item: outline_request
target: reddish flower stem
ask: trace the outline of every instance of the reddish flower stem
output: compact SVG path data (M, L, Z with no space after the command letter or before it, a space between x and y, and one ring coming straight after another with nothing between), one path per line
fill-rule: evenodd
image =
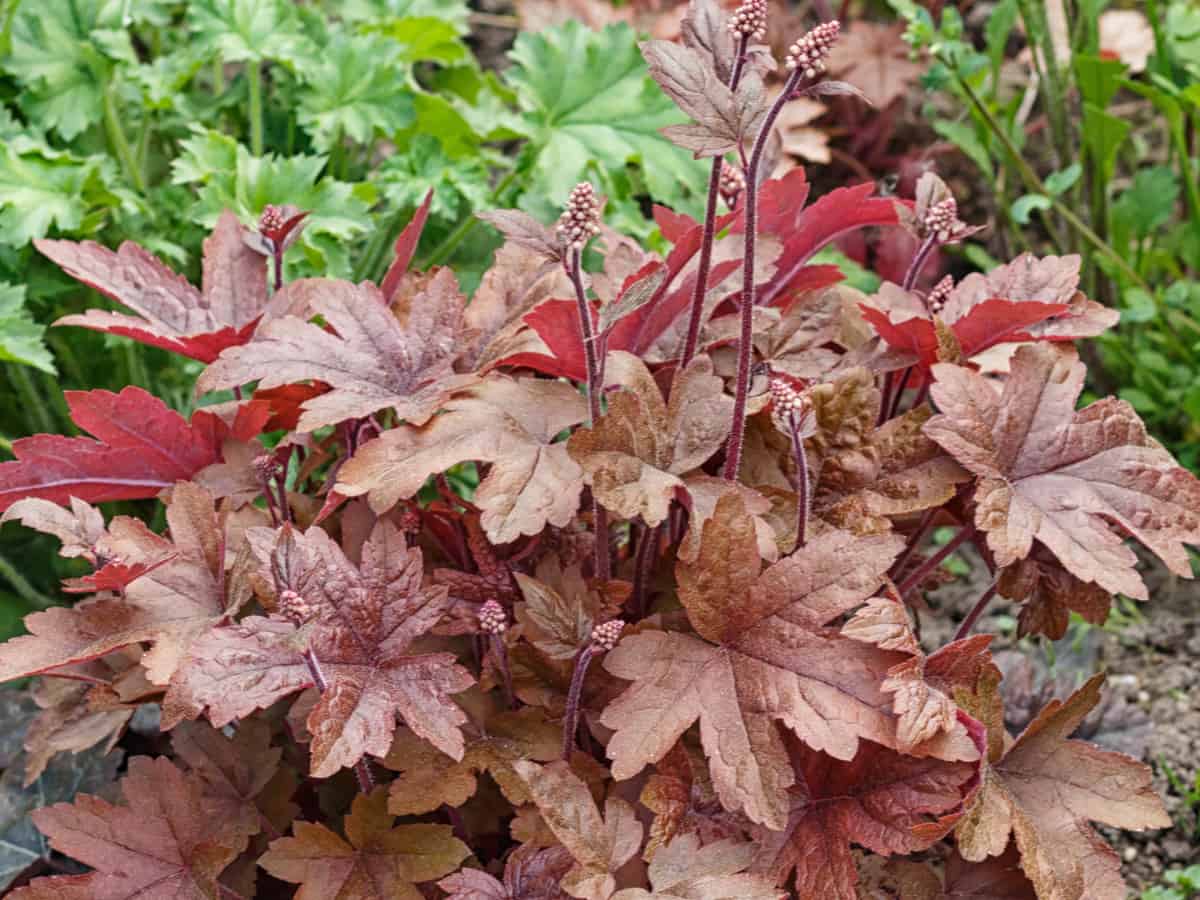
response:
M931 508L924 513L916 529L908 539L905 549L893 564L890 571L893 579L900 577L906 565L918 548L932 522L936 509Z
M804 441L799 432L798 424L794 415L790 417L794 459L797 471L797 536L796 549L802 548L806 542L807 526L810 513L810 474Z
M639 542L635 558L634 581L630 606L635 621L644 618L647 614L649 590L649 583L658 543L663 524L657 526L646 527Z
M516 708L516 704L510 665L508 659L507 648L502 634L488 634L489 640L494 658L501 675L507 702L510 708Z
M601 413L602 377L591 313L582 278L582 251L574 248L565 262L567 273L575 289L582 338L584 347L589 408L588 428L592 427L599 418ZM598 579L606 581L611 579L611 561L609 551L607 512L593 494L593 509L596 541L595 550L595 574Z
M881 425L889 419L895 417L899 409L903 393L912 375L913 367L909 366L904 372L897 385L894 372L886 374L882 400L877 425ZM906 273L902 287L905 292L913 291L917 280L929 257L938 245L937 236L931 235L922 242L915 254Z
M959 627L954 637L955 641L963 639L969 635L977 621L982 615L996 594L998 585L994 580L981 596Z
M568 762L575 747L579 715L579 708L585 677L596 649L590 642L577 656L568 694L563 728L562 759Z
M901 596L905 596L915 588L919 587L926 578L941 565L943 561L963 544L975 536L976 528L969 526L964 526L953 539L952 539L936 553L919 566L897 587Z
M723 160L723 154L713 158L709 182L704 227L692 303L680 368L686 368L696 354L703 316L715 236L716 211ZM749 36L741 35L729 82L730 90L736 90L743 72Z
M758 172L769 136L780 113L803 78L803 71L797 67L790 75L783 89L770 108L755 142L745 174L746 183L744 219L745 235L743 266L743 288L741 296L739 349L735 401L731 430L726 449L726 458L722 474L726 480L736 480L740 466L744 437L747 404L750 386L753 351L753 315L755 304L755 279L756 237L758 206Z

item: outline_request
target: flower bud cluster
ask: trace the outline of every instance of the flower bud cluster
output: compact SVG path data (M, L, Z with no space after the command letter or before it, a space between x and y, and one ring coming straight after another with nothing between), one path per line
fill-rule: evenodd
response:
M937 283L929 293L926 299L926 305L931 315L939 315L942 311L946 302L954 288L953 276L947 275Z
M770 379L771 407L772 422L783 434L792 435L793 423L800 424L811 414L813 407L806 390L795 385L792 380L786 377L775 375Z
M492 635L502 635L507 629L508 625L507 614L501 605L494 600L488 600L481 607L478 613L478 619L480 628L484 633Z
M744 0L728 21L728 27L735 37L745 37L755 41L760 41L766 36L767 8L767 0Z
M593 187L590 183L585 182L577 185L570 193L565 209L556 226L556 234L560 242L566 247L573 250L582 250L587 241L600 233L600 204Z
M278 609L283 616L298 625L305 623L315 615L315 608L301 595L293 590L287 589L280 592L278 596Z
M949 243L964 226L959 220L956 199L950 197L930 207L922 224L927 234L935 236L939 243Z
M840 36L840 23L835 20L817 26L804 35L790 47L786 59L786 65L789 70L800 70L805 78L813 78L826 71L825 61Z
M735 207L740 196L746 187L745 175L742 169L723 160L719 181L719 191L723 201L730 209Z
M591 637L592 645L595 650L609 651L615 647L625 626L625 622L620 619L614 619L604 623L594 626Z

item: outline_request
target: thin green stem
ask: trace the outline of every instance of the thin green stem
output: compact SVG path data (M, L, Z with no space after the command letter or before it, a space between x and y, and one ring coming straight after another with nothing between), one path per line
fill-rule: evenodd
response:
M219 54L212 59L212 89L214 96L220 96L225 92L226 86L224 70L224 61Z
M251 151L254 156L259 157L263 155L264 139L262 80L261 63L255 61L248 63L245 70L248 82Z
M45 609L56 605L56 600L38 591L4 556L0 555L0 577L9 582L15 593L19 596L31 607L37 609Z
M1052 195L1037 174L1025 160L1006 132L995 119L969 84L960 76L956 76L959 85L989 129L997 138L1013 162L1018 173L1028 190L1047 196L1055 209L1071 228L1114 264L1129 281L1149 292L1149 286L1121 255L1110 246L1057 197Z
M6 368L10 380L20 399L20 405L30 426L31 432L54 433L58 431L44 399L26 368L18 364L9 364Z
M14 455L12 440L0 434L0 450L10 455Z
M135 155L122 126L116 99L116 78L109 81L103 92L103 115L106 134L114 154L119 160L126 178L140 194L146 194L146 184L143 173L137 163Z

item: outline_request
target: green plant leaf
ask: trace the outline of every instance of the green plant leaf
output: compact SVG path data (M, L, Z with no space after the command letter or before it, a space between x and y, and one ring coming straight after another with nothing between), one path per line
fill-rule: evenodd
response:
M405 17L391 20L370 28L371 32L388 38L395 43L399 59L405 62L432 61L450 65L466 62L470 57L469 50L459 38L461 32L453 22L431 17Z
M1048 197L1041 194L1026 194L1016 200L1011 207L1011 215L1016 223L1023 226L1027 225L1031 222L1032 213L1036 210L1044 211L1052 208L1054 202Z
M994 177L994 165L988 148L980 139L975 129L965 123L946 120L937 120L933 122L933 129L941 136L955 145L989 178Z
M412 123L414 116L412 91L406 71L389 59L388 41L378 37L336 35L323 50L317 60L305 66L301 73L308 89L300 94L298 120L312 137L314 146L323 153L328 151L342 134L361 144L370 143L379 134L389 136Z
M1083 100L1101 109L1106 108L1121 87L1121 81L1126 71L1125 65L1118 60L1081 54L1074 57L1074 64L1077 81Z
M285 61L297 64L310 61L319 54L307 52L308 42L300 30L297 17L286 0L192 0L188 7L188 26L198 52L216 54L225 62L261 62L267 60Z
M1082 174L1082 165L1077 162L1060 171L1055 172L1047 176L1044 181L1045 186L1050 194L1054 196L1060 196L1077 183Z
M436 218L459 220L475 210L486 208L491 196L488 167L477 157L452 159L445 154L438 140L430 134L417 134L404 152L389 157L378 170L376 181L382 194L392 206L401 209L411 209L419 205L428 189L434 189L430 214Z
M1166 166L1157 166L1137 171L1131 185L1113 203L1113 214L1118 223L1139 238L1147 237L1169 221L1174 213L1181 190L1178 178L1174 170Z
M90 233L100 224L99 220L91 221L96 213L119 202L107 185L113 174L111 161L99 156L81 157L50 149L43 144L24 137L17 137L4 142L0 149L0 245L23 247L33 239L43 237L53 228L78 235Z
M648 163L642 171L648 191L659 202L675 208L693 209L705 187L707 169L660 135L659 128L683 121L674 104L649 77L632 28L621 23L595 33L574 20L560 27L519 35L510 56L514 64L505 74L505 80L517 93L531 160L531 184L522 202L534 213L555 210L594 163L608 172L622 169L630 163Z
M377 196L375 188L368 183L348 184L324 175L325 156L253 156L245 146L220 133L196 127L191 138L181 142L181 155L173 162L173 180L178 184L194 184L199 196L189 215L193 222L210 229L224 209L233 209L245 222L255 221L266 205L293 204L310 213L296 251L288 255L287 262L291 274L319 274L346 278L350 274L349 245L372 226L369 211Z
M469 7L465 0L333 0L330 4L334 12L346 21L353 22L376 21L389 18L433 18L452 24L459 36L468 32Z
M1121 313L1122 321L1139 323L1151 321L1158 316L1158 310L1153 297L1148 293L1140 288L1135 287L1126 290L1123 296L1124 304Z
M114 59L137 62L128 33L123 27L121 0L39 0L22 3L13 22L10 55L2 61L4 68L18 78L24 88L19 100L29 119L69 140L102 119L102 92L109 77ZM153 8L161 3L137 4Z
M1084 102L1083 107L1083 140L1096 168L1098 177L1107 182L1113 177L1117 152L1131 131L1131 123L1124 119L1110 114L1094 104Z
M29 365L52 375L56 373L52 355L43 342L45 327L33 321L25 307L25 287L0 282L0 361Z

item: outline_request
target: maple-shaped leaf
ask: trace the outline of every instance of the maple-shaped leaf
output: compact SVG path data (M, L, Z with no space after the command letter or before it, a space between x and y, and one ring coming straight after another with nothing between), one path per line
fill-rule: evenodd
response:
M258 830L256 817L249 814L231 818L220 815L220 807L204 795L203 782L195 775L185 775L164 758L131 758L127 774L120 783L126 804L116 806L94 795L81 795L71 804L59 804L34 811L31 817L56 850L96 869L85 875L38 879L10 896L24 900L85 897L119 900L172 900L218 896L217 877L247 845L248 836Z
M387 898L397 900L423 900L424 895L415 885L441 878L456 869L472 852L452 834L451 826L426 824L393 825L394 817L387 812L387 792L381 787L370 795L358 794L344 823L345 839L322 824L300 821L293 824L293 836L275 839L258 864L275 878L301 885L295 900L323 900L327 898Z
M511 766L520 759L548 762L559 757L562 745L562 725L548 719L544 710L526 706L521 710L500 713L487 718L485 733L467 742L462 760L455 760L440 752L407 729L399 729L382 765L401 773L390 785L388 810L397 815L416 815L434 811L444 804L455 807L460 806L476 793L478 773L487 771L514 807L531 802L527 788Z
M231 738L205 723L183 723L173 730L171 735L173 752L205 785L205 796L221 805L220 818L235 818L248 809L257 821L258 815L255 800L277 773L282 755L282 748L271 746L270 727L265 721L249 719L240 723Z
M288 527L279 531L272 564L280 580L277 588L295 591L315 610L315 618L299 636L295 625L279 617L249 617L238 624L213 629L192 645L191 653L172 680L164 704L164 728L205 713L217 728L314 684L313 677L302 653L304 643L319 665L326 683L319 701L307 717L314 777L327 777L370 754L381 758L389 752L398 714L413 731L456 760L464 754L464 739L459 727L467 718L449 697L474 683L449 653L410 653L410 644L433 627L445 612L448 594L442 585L422 589L422 552L406 545L402 532L386 520L379 521L362 547L362 566L353 565L339 546L318 527L301 534Z
M69 498L70 509L40 498L32 497L11 503L0 517L0 524L12 520L19 521L27 527L58 538L61 544L59 555L65 558L83 558L94 565L97 561L96 546L106 532L104 517L94 507L76 497Z
M696 159L723 155L741 147L756 135L766 113L768 104L762 80L755 72L749 72L741 80L736 90L732 90L721 80L714 77L710 61L699 51L671 41L645 41L639 46L652 76L663 90L692 121L688 124L666 126L662 131L673 143L693 152Z
M1075 405L1084 384L1085 367L1071 347L1037 344L1018 349L1001 393L990 380L966 368L948 364L935 365L932 395L942 413L925 424L924 431L977 477L975 524L985 535L996 564L1002 568L1030 556L1035 539L1047 547L1070 573L1083 582L1093 582L1110 592L1145 600L1148 592L1135 567L1137 558L1110 523L1136 538L1182 577L1192 575L1185 545L1200 543L1200 481L1176 464L1168 452L1147 435L1143 423L1126 402L1108 397L1077 411Z
M858 877L850 845L856 844L884 856L913 853L930 847L940 835L922 836L917 826L932 824L961 805L979 765L906 756L864 741L852 761L839 761L826 754L806 748L793 748L798 781L791 791L791 813L784 831L762 834L762 853L757 868L770 873L782 885L793 872L797 896L828 898L832 900L857 900Z
M718 900L724 898L743 900L781 900L784 896L767 877L747 873L760 850L755 844L724 840L703 845L695 834L680 835L658 850L649 866L648 874L652 890L629 888L615 893L611 900Z
M13 441L14 462L0 463L0 512L25 497L39 497L67 506L73 496L90 503L153 497L179 480L187 480L204 467L220 459L222 443L230 428L209 412L197 411L190 422L142 389L130 385L117 394L102 390L64 392L73 422L95 438L42 434Z
M998 344L1038 340L1069 341L1097 335L1116 324L1118 313L1084 297L1078 290L1080 258L1076 256L1038 258L1028 253L986 274L972 273L954 288L940 311L933 316L923 300L893 284L885 283L877 294L859 306L865 318L890 347L914 356L924 372L939 361L938 321L952 333L967 360Z
M1044 548L1036 548L1031 556L1001 570L997 583L998 592L1001 596L1021 603L1018 619L1018 637L1042 633L1052 640L1058 640L1065 636L1073 611L1091 624L1102 625L1107 620L1112 604L1112 595L1096 583L1083 581L1068 572Z
M409 424L390 429L358 450L338 471L337 491L346 496L367 495L373 509L381 514L401 500L415 496L427 479L467 460L491 464L473 497L489 539L496 544L509 543L520 536L539 534L547 524L563 528L577 512L583 485L583 472L568 454L566 443L554 443L557 435L587 419L587 403L570 384L530 378L515 379L494 373L478 384L445 403L443 413L421 427Z
M547 826L576 861L575 867L563 877L562 886L567 893L581 900L609 900L617 886L613 875L640 850L644 830L630 804L616 796L608 796L602 814L584 781L573 772L567 763L558 761L542 767L526 760L513 764L517 774L525 781L531 796Z
M534 577L518 572L513 574L524 600L514 606L515 617L524 630L522 637L550 659L564 661L573 660L580 648L590 642L594 626L619 616L621 602L610 593L602 593L599 587L588 584L577 563L564 566L558 556L548 555L539 561Z
M415 280L389 306L378 287L367 282L358 285L330 279L305 279L287 285L293 309L304 309L303 315L287 315L262 325L253 343L229 349L199 377L197 392L231 388L256 380L263 389L310 380L325 382L332 390L304 402L298 430L310 431L348 419L367 416L392 407L400 418L419 424L427 420L454 391L470 385L475 377L455 374L452 369L463 327L463 298L452 270L440 269L424 278ZM331 330L306 321L311 315L321 315Z
M897 721L883 687L889 669L909 658L906 654L868 646L840 635L829 623L864 602L880 585L904 542L892 535L857 536L830 529L762 572L753 523L736 493L723 497L706 525L697 561L676 566L680 598L697 635L649 630L627 636L604 660L606 670L634 684L606 708L600 721L615 732L607 748L615 778L626 779L664 756L697 719L716 790L724 806L778 831L787 824L787 791L795 777L776 723L786 726L810 746L843 760L853 759L863 738L889 746L897 746ZM979 751L961 725L908 752L957 760L976 760Z
M863 873L862 888L869 890L866 896L878 896L870 890L877 889L885 891L884 896L897 897L901 900L1038 900L1034 888L1021 870L1019 855L1014 844L1004 854L978 862L969 862L951 848L940 870L928 864L902 859L892 859L885 864L872 866ZM877 856L865 862L880 861Z
M1119 857L1088 824L1092 820L1119 828L1140 830L1170 826L1171 820L1151 783L1151 769L1131 758L1069 737L1100 698L1104 674L1098 674L1065 701L1052 700L1003 753L993 753L973 806L957 827L957 846L966 860L979 861L1003 852L1012 833L1021 855L1021 867L1036 887L1038 897L1062 900L1087 897L1091 900L1124 900L1126 893Z
M437 883L448 895L447 900L566 900L570 896L560 888L563 877L575 866L575 861L564 847L558 846L543 849L531 844L522 844L507 857L502 881L479 869L463 869Z
M828 63L831 72L848 79L865 94L870 103L882 109L898 98L906 94L924 70L922 63L912 60L912 50L903 38L904 29L902 24L888 25L861 20L852 23L845 29L830 55Z
M96 309L59 319L55 325L75 325L124 336L207 363L213 362L224 349L247 342L267 303L266 258L251 248L244 239L248 233L231 211L223 212L211 236L204 241L202 289L198 290L139 245L126 241L116 253L92 241L36 240L37 249L76 279L133 311L136 316Z
M722 381L712 373L711 359L700 355L678 375L667 402L644 362L629 354L617 351L608 356L608 381L624 389L610 397L607 413L589 429L576 430L568 442L569 453L582 467L598 501L624 519L639 517L652 526L664 521L676 492L686 490L681 475L705 463L723 444L730 428L733 400L723 393Z
M141 659L149 680L165 685L195 638L237 609L231 593L228 601L223 590L223 537L210 494L192 483L182 482L174 487L166 515L171 540L152 533L140 520L124 517L114 519L101 545L127 566L146 568L140 576L124 587L121 598L104 597L69 608L53 608L28 615L25 623L29 633L0 646L0 680L49 671L99 657L132 643L151 642L156 646Z

